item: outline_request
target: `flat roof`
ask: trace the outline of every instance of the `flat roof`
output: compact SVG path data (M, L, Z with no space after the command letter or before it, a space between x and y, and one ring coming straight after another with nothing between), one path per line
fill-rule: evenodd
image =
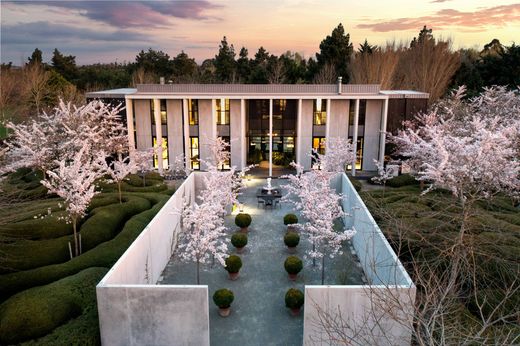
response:
M126 95L135 93L138 90L135 88L120 88L116 89L112 89L99 91L89 92L86 93L86 97L89 98L125 98Z
M87 93L85 97L96 98L124 98L129 95L133 98L140 98L155 97L164 95L168 98L190 97L197 98L230 97L260 98L265 97L271 98L280 96L289 98L308 97L314 96L340 98L358 97L377 98L429 98L429 93L410 90L380 90L380 84L341 84L341 93L338 92L338 84L140 84L135 88L126 88L100 91Z

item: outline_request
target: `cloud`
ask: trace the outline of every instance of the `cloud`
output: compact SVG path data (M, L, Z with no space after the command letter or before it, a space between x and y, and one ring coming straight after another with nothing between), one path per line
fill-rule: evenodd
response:
M34 5L58 8L75 11L79 11L79 14L93 20L99 21L119 28L142 27L153 27L170 25L171 18L194 19L201 20L214 18L208 15L206 11L220 8L223 6L214 4L206 0L198 1L32 1L16 2L15 5Z
M437 30L442 30L451 27L456 27L462 31L480 32L487 30L488 27L502 27L512 23L520 23L520 4L513 4L480 9L473 12L464 12L453 9L443 9L438 11L433 15L414 18L402 18L357 25L357 28L365 29L369 29L376 32L403 31L405 30L418 29L425 25L433 28Z
M43 42L48 43L61 43L74 40L104 42L104 44L123 41L146 42L150 38L138 32L126 30L100 31L83 28L62 24L52 24L48 22L40 21L30 23L6 25L2 25L2 31L1 44L28 44L37 45Z
M430 3L442 3L451 1L453 0L432 0L434 1L430 1Z

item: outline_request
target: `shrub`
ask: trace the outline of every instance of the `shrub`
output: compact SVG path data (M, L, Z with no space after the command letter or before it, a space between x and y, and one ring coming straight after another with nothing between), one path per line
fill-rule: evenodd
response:
M302 291L298 289L292 288L291 288L286 292L285 299L285 304L287 308L294 309L299 309L304 303L304 295Z
M251 224L252 220L251 216L249 214L245 213L240 213L236 215L235 219L235 223L238 227L242 228L246 228Z
M0 305L0 344L10 344L22 342L43 336L51 332L56 328L70 320L76 318L96 304L95 285L107 273L107 268L90 268L45 286L32 288L19 293Z
M247 234L243 233L236 233L232 235L231 240L232 245L236 248L241 248L247 245L248 241L248 239Z
M357 179L349 175L348 178L357 192L360 192L362 189L362 183ZM369 180L371 180L370 178Z
M226 264L225 269L230 273L238 273L242 266L242 262L240 257L236 255L230 255L230 256L226 258L225 263Z
M296 215L294 214L286 214L284 217L284 224L287 225L294 224L298 223L298 219Z
M285 260L284 265L285 269L289 274L294 275L298 274L303 268L303 263L299 257L295 256L290 256Z
M392 187L399 187L411 185L416 185L420 183L412 176L408 174L402 174L387 181L385 185Z
M4 300L15 293L32 287L44 285L60 279L77 273L80 271L90 267L103 267L110 268L124 252L131 243L141 232L169 198L165 194L156 205L152 208L134 216L127 221L121 231L111 240L98 245L93 249L64 263L45 266L21 272L7 274L2 276L0 280L0 300Z
M216 291L215 292L213 296L213 300L216 305L220 308L224 309L229 308L234 299L234 295L232 291L224 288L225 289L220 289Z
M295 247L299 244L300 238L299 234L295 232L287 232L285 236L284 237L284 242L287 247Z

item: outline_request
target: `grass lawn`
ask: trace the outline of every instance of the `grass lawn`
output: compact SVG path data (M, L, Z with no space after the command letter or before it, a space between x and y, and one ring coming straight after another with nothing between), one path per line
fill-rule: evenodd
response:
M123 203L119 202L115 185L100 184L102 192L95 197L80 227L83 254L70 260L68 242L72 240L72 227L59 218L65 214L59 198L51 195L39 184L40 176L28 170L20 170L8 178L2 185L0 201L0 319L0 344L77 345L95 345L100 344L95 292L95 286L131 243L135 239L166 201L172 193L163 182L161 177L155 174L148 174L145 187L140 177L130 176L123 186Z
M412 258L418 260L420 265L432 263L440 263L439 268L448 267L449 258L445 255L457 236L460 224L460 209L449 192L443 191L434 191L421 196L420 185L402 178L403 186L395 188L387 186L385 190L362 191L361 195L367 206L405 265L409 265ZM502 287L518 284L517 277L520 267L520 209L508 198L500 196L489 202L479 202L473 212L469 222L470 229L466 236L466 243L472 255L477 275L477 281L463 285L478 285L479 300L487 299L483 309L484 315L489 314L501 297ZM479 314L473 295L460 298L461 314L470 319ZM520 310L520 292L517 291L500 309L507 312ZM509 321L509 326L503 325L504 328L510 328L511 324L515 325L519 334L518 321Z

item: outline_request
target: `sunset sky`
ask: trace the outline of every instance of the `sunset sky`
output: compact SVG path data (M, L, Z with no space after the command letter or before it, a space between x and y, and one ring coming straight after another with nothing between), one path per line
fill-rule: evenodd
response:
M150 48L161 49L173 57L183 50L200 62L215 55L222 36L226 35L237 51L244 45L252 57L260 45L277 55L288 50L299 52L308 58L318 51L320 41L341 22L350 34L352 41L356 46L366 38L372 44L380 44L392 39L409 41L424 25L433 28L434 35L452 38L455 47L481 47L496 37L504 44L520 43L520 3L510 0L503 1L459 0L432 0L352 1L348 0L314 1L283 0L267 1L225 1L203 0L194 1L1 1L1 61L21 65L36 47L44 51L44 61L50 60L52 50L57 47L62 53L75 55L77 64L119 61L133 61L138 51Z

